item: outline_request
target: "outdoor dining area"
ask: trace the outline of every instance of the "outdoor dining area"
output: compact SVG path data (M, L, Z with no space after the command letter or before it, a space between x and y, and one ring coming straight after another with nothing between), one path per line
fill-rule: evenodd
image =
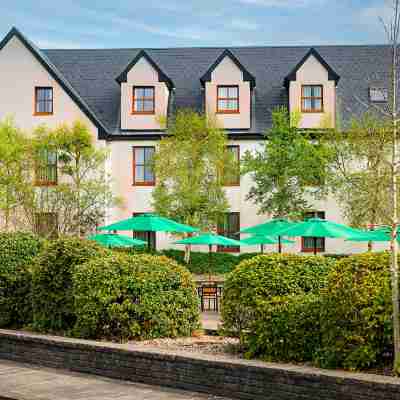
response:
M201 301L201 311L218 311L224 283L212 278L211 261L211 256L215 247L235 247L260 246L260 253L264 253L266 246L275 245L278 253L283 253L284 245L294 243L289 238L301 237L312 238L315 256L317 252L317 238L341 238L348 241L361 242L389 242L391 238L390 230L387 226L371 231L356 229L349 226L318 218L312 218L301 221L292 221L280 218L274 218L260 224L240 230L239 234L248 236L240 240L234 239L219 235L213 232L202 232L197 228L154 214L143 214L100 227L97 233L88 237L89 240L93 240L105 247L118 248L128 248L149 246L148 242L125 235L118 234L117 232L165 232L177 235L184 236L184 238L172 242L172 244L186 246L189 250L193 246L200 246L208 248L209 260L209 267L208 279L198 282L198 294Z

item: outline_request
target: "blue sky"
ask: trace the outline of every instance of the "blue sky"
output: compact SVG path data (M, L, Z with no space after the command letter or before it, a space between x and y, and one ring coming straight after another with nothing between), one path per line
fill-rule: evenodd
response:
M378 20L379 16L388 17L391 11L386 0L111 0L18 0L4 1L0 15L0 37L4 36L12 26L16 26L41 48L85 48L142 47L209 46L350 44L383 43L385 39L382 26Z

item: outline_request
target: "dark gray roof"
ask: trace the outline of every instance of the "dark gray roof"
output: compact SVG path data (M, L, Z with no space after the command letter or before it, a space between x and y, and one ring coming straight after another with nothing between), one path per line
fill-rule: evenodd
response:
M75 50L42 50L60 72L105 126L110 134L130 134L119 132L120 86L115 80L142 49L98 49L90 50L79 49ZM368 88L371 82L387 82L390 53L388 47L383 45L371 46L316 46L315 49L340 77L337 92L338 116L344 121L348 121L353 114L358 115L367 109L356 99L359 98L368 104ZM284 86L284 79L293 69L310 49L310 47L240 47L229 49L249 73L255 77L256 83L253 101L251 133L262 133L271 126L271 110L278 105L287 105L287 90ZM168 49L144 49L159 67L172 81L175 87L173 107L189 107L199 110L203 108L203 94L200 79L226 48L170 48Z

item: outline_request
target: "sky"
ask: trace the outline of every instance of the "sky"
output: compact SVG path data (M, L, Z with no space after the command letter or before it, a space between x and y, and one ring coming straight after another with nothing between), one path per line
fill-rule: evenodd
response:
M260 46L347 44L377 44L385 42L384 30L379 18L389 19L391 0L174 0L1 0L2 8L0 15L0 37L4 36L12 26L16 27L38 46L44 48L151 48L201 46Z

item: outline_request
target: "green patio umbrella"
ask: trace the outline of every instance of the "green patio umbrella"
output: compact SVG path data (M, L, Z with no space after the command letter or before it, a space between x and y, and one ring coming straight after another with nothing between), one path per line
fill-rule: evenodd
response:
M95 234L88 237L89 240L95 241L101 245L105 247L126 247L141 246L146 245L146 242L138 239L134 239L128 236L115 234Z
M314 244L314 254L317 254L317 238L327 237L328 238L341 238L348 239L361 234L362 230L355 229L342 224L335 223L327 220L316 218L312 218L305 221L301 222L290 228L282 232L282 235L297 237L312 237Z
M350 238L346 239L347 241L360 242L389 242L391 239L391 232L390 228L386 227L382 227L384 228L379 228L375 230L369 231L362 231L357 235L355 235ZM396 240L400 242L400 238L398 235Z
M264 251L264 245L269 244L275 244L279 243L278 238L271 237L265 235L257 234L245 239L241 239L240 242L245 244L248 245L260 245L261 247L261 253L265 252ZM294 243L294 242L289 240L283 239L281 239L281 243L287 243L285 244Z
M125 231L158 232L194 233L199 230L188 225L178 223L170 219L149 213L150 214L143 214L139 216L133 217L108 225L98 228L98 230L107 231Z
M290 221L286 219L279 218L275 218L264 223L240 230L240 233L260 235L258 234L270 236L278 237L278 252L281 253L282 251L282 237L281 232L296 225L298 223Z
M211 282L211 260L212 246L215 245L230 247L238 247L242 245L241 241L234 240L223 236L212 233L204 233L199 235L180 240L175 242L175 244L192 245L208 245L209 251L209 279Z

